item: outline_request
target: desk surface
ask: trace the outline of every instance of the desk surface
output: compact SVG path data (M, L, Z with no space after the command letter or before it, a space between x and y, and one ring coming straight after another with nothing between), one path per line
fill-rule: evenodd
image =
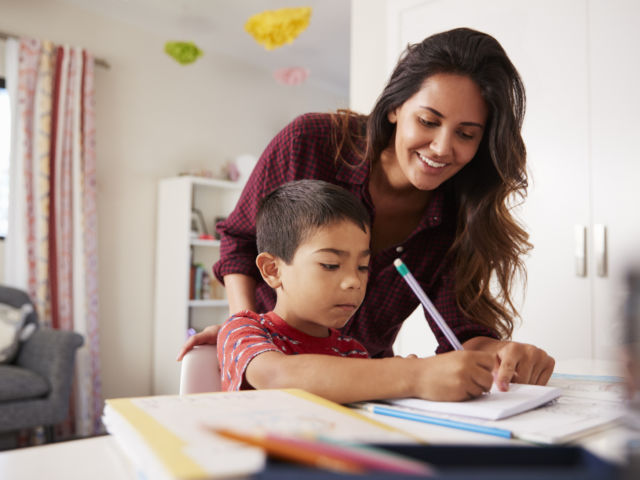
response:
M132 465L122 453L113 437L107 435L92 438L0 452L0 479L27 480L38 478L73 480L90 478L95 480L132 479L138 478ZM526 443L496 437L377 415L376 420L386 422L399 427L431 443L448 444L509 445ZM582 438L578 442L594 453L608 460L620 462L624 459L625 445L632 438L638 439L638 433L620 427L605 430ZM561 373L599 375L617 375L616 364L589 360L573 360L568 362L560 362L556 368L556 372Z
M102 480L114 479L133 480L138 478L133 467L126 457L120 450L113 437L107 435L85 439L64 442L0 452L0 479L21 480L47 479L56 480L79 480L83 479Z

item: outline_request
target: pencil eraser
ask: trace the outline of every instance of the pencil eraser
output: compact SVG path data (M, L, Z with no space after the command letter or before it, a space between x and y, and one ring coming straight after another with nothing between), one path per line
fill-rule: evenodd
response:
M394 265L400 274L403 276L407 275L409 273L408 269L401 259L397 258L394 262Z

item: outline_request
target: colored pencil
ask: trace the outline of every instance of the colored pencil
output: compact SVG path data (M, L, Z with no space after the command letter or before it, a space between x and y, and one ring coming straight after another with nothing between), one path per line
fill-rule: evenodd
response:
M379 449L318 439L311 440L295 436L287 436L273 433L257 434L248 434L228 429L210 429L215 433L224 437L262 448L270 455L276 458L345 473L364 473L368 471L383 471L407 474L431 475L434 471L428 464Z
M512 432L508 430L499 428L480 425L466 422L431 416L407 410L399 407L395 407L372 404L362 404L360 407L377 414L398 418L436 425L490 435L506 438L512 438Z
M438 311L407 267L399 257L394 262L395 268L421 302L423 306L438 326L451 345L456 350L463 350L463 347L453 331L450 328L447 323Z

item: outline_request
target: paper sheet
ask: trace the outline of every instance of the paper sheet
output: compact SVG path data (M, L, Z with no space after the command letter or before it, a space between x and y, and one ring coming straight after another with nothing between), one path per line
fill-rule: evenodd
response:
M411 398L389 400L390 404L422 410L429 413L436 413L454 415L460 415L488 420L496 420L508 417L542 405L560 396L562 390L549 386L539 386L533 385L511 384L508 392L501 392L494 386L490 393L471 400L459 402L437 402Z

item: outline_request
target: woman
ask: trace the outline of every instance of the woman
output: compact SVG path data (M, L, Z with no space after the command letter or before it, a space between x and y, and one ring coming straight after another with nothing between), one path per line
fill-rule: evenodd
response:
M525 148L520 133L525 109L525 94L521 79L499 43L491 36L468 29L457 29L437 34L407 48L370 115L365 116L344 110L331 114L307 114L296 119L272 140L255 168L232 215L219 227L222 235L221 260L214 266L215 275L225 283L232 313L245 309L267 311L274 307L274 294L260 279L253 261L256 257L254 220L257 200L283 182L304 178L317 178L340 185L360 197L373 218L369 285L364 303L342 331L364 343L372 357L391 357L393 341L403 321L419 303L392 266L395 257L402 258L467 350L479 350L495 354L494 377L499 388L506 391L509 382L545 384L553 372L554 360L538 347L509 341L517 313L511 299L511 287L515 274L524 268L519 256L529 250L528 236L510 214L510 200L526 194ZM195 344L214 343L218 327L213 326L187 340L178 359ZM435 324L428 320L439 343L438 354L452 349ZM457 367L443 358L440 368Z

